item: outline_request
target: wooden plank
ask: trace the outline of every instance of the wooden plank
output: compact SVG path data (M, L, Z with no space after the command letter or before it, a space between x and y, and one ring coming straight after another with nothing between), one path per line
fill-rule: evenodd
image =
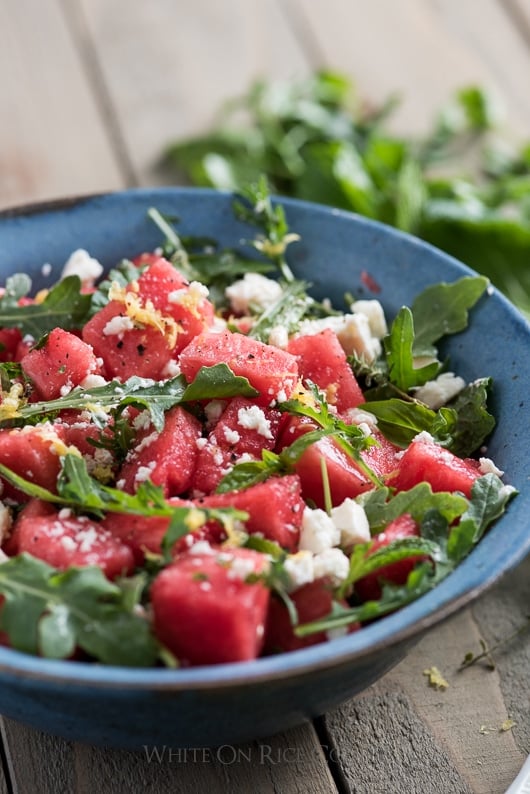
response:
M149 184L165 181L156 166L160 154L169 142L208 129L223 102L247 91L252 81L259 77L293 77L307 72L306 61L276 2L249 3L244 0L226 0L222 3L200 0L188 4L165 0L149 3L138 0L74 0L79 2L90 32L92 44L133 163L142 183Z
M28 0L0 0L0 28L2 32L0 52L0 110L2 121L0 128L0 206L4 207L22 202L118 187L122 182L100 115L62 16L57 0L39 3Z
M530 98L522 74L530 75L530 55L509 18L494 0L400 0L379 0L375 3L365 3L358 0L327 0L327 14L321 14L320 4L309 0L289 0L300 34L308 43L308 50L317 54L318 64L341 70L355 79L361 96L378 105L393 92L403 99L393 119L394 130L421 134L428 128L433 118L455 89L467 84L480 84L496 92L506 101L510 124L518 133L527 130L530 123Z
M148 747L137 753L73 744L29 729L10 720L4 720L4 732L8 741L14 787L18 794L91 794L95 791L117 794L140 791L150 794L171 794L177 790L188 792L206 791L210 794L257 791L261 794L310 794L335 793L336 789L314 730L309 724L273 737L244 745L225 745L219 748L191 748L186 750L168 747Z
M518 573L519 583L510 577L479 602L475 609L480 615L480 630L470 610L464 611L428 633L399 665L365 693L360 701L352 700L325 718L331 744L343 762L345 775L350 783L361 780L367 791L421 791L427 793L472 791L476 794L502 794L516 776L528 751L529 721L529 681L530 651L524 638L513 642L497 671L490 671L479 663L459 672L460 665L467 651L480 652L480 636L506 636L513 624L513 613L521 615L528 608L530 560ZM446 690L436 690L429 686L423 671L434 666L439 668L450 685ZM502 731L501 726L509 716L519 724L512 730ZM363 764L368 764L375 788L368 788L368 777L363 777ZM394 781L390 789L384 787L388 780ZM515 741L519 729L519 746Z

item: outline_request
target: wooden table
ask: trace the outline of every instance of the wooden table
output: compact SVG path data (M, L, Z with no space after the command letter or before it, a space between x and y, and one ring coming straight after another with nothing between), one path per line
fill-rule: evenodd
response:
M395 90L405 97L395 121L397 129L420 132L454 88L474 81L496 90L506 105L508 122L515 136L530 130L530 0L292 0L4 0L0 0L0 207L53 197L164 182L156 164L159 153L169 140L206 130L223 100L241 94L256 76L286 78L303 75L323 64L355 76L361 92L376 102ZM529 559L473 605L427 635L398 667L360 696L311 724L243 747L182 754L167 747L163 758L78 745L41 734L5 719L3 723L4 763L0 790L26 793L117 792L345 792L395 794L410 792L501 794L515 777L530 749L530 634L520 634L497 650L495 671L479 663L463 672L457 670L467 650L480 651L481 638L492 645L524 624L530 601L530 563ZM451 685L444 691L431 689L422 671L437 665Z

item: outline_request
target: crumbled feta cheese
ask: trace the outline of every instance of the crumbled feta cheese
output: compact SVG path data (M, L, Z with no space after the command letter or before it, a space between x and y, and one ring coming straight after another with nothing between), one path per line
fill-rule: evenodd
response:
M370 363L381 353L381 344L378 338L372 335L368 318L363 313L340 315L313 320L306 320L301 323L298 334L300 336L317 334L326 329L332 330L337 336L342 347L347 355L356 354Z
M135 430L144 430L148 429L151 424L151 416L148 410L143 410L133 419L132 424Z
M331 517L340 534L340 542L343 547L349 547L355 544L369 541L371 537L369 523L364 508L352 498L347 498L338 506L331 509Z
M308 550L316 554L328 548L338 545L340 541L340 532L330 516L323 510L306 507L304 510L301 530L299 548L302 550Z
M245 429L252 429L256 430L258 434L263 436L264 438L272 440L273 436L271 432L270 422L266 417L262 409L255 405L238 409L238 424Z
M105 378L99 375L93 374L89 374L81 381L80 386L85 389L90 389L95 388L106 385L108 382Z
M207 421L208 427L211 427L216 424L220 417L223 412L225 405L224 401L214 399L209 402L205 405L205 413Z
M76 249L70 256L63 268L61 275L62 280L68 276L77 275L80 279L83 286L92 286L97 279L103 274L103 266L84 249Z
M136 455L142 451L149 446L159 437L159 433L157 431L153 431L153 432L143 438L136 446L132 452Z
M381 339L388 333L388 329L382 305L378 300L358 300L351 304L351 312L364 315L368 320L371 333L374 337Z
M256 273L246 273L243 279L236 281L225 290L225 294L229 301L232 309L236 314L246 315L253 309L257 311L265 309L279 299L282 293L282 289L279 283L260 274Z
M107 322L102 331L105 336L118 335L122 334L127 331L135 328L132 318L128 316L117 315Z
M270 332L268 340L269 344L282 349L286 349L289 341L288 332L285 326L278 325L273 327Z
M140 466L137 471L134 478L136 483L140 483L146 481L151 475L153 471L156 466L156 461L152 461L152 462L145 466Z
M70 551L70 552L76 550L77 546L76 541L71 536L65 535L60 540L61 544L65 550Z
M179 376L181 373L181 369L178 363L175 359L170 359L165 366L162 372L162 376L165 378L173 378Z
M315 579L328 576L332 579L334 584L338 584L347 578L349 571L350 564L349 559L343 551L338 548L328 548L316 554L313 559L314 575Z
M479 457L479 469L482 475L492 473L500 477L504 476L504 471L499 469L492 460L486 457Z
M66 520L72 517L72 510L66 507L61 509L58 513L58 518L62 520Z
M314 578L313 554L308 550L302 550L297 553L288 555L285 560L284 565L284 569L289 578L288 588L289 592L295 590L304 585L312 582Z
M73 384L70 378L69 378L66 383L61 386L60 389L60 395L61 397L65 397L72 391L73 385Z
M368 424L373 428L377 427L377 417L373 414L367 411L365 411L359 408L349 408L345 415L345 421L350 424Z
M76 540L78 544L79 550L84 553L91 551L93 549L94 545L98 539L98 533L94 527L89 527L78 532L76 536Z
M234 557L231 562L228 574L228 579L239 579L244 581L249 575L253 574L255 569L254 564L254 560L248 558Z
M427 431L422 431L418 434L411 440L425 443L436 443L432 435Z
M215 552L207 540L199 540L192 545L189 550L189 554L196 555L213 555Z
M175 303L190 302L195 305L199 304L203 300L209 296L209 290L205 285L197 281L193 281L186 287L171 291L168 295L168 301L171 303Z
M453 398L466 386L466 382L460 376L456 376L451 372L441 373L435 380L429 381L414 391L415 398L419 400L433 410L436 410Z
M223 433L226 440L229 444L233 445L237 444L240 440L240 435L237 431L225 426L223 429Z
M203 450L206 446L208 443L208 439L203 437L200 437L196 439L196 446L199 450Z
M2 502L0 500L0 541L3 541L7 535L11 527L12 523L12 517L10 509Z
M44 263L41 267L41 272L44 277L46 277L50 275L52 271L52 265L49 263Z

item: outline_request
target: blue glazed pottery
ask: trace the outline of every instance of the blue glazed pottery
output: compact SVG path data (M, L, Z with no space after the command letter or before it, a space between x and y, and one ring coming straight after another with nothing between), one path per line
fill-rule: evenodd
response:
M494 289L474 309L470 329L450 339L443 352L451 358L451 368L469 381L484 375L494 377L492 409L499 421L486 452L505 473L504 479L520 491L506 512L461 566L434 590L398 612L345 637L299 651L246 663L177 670L162 669L138 670L36 658L0 647L0 713L35 727L74 740L131 749L155 745L199 747L233 743L272 734L320 714L368 686L404 656L410 646L425 632L476 597L523 558L530 548L530 458L528 452L530 416L530 328L520 314ZM236 246L252 232L233 218L231 195L206 190L171 188L129 191L13 210L0 214L0 281L17 270L31 273L36 289L54 281L72 250L83 247L106 266L160 245L160 233L145 213L150 206L181 220L180 233L213 237L226 246ZM418 240L377 223L343 212L309 203L287 200L283 202L291 229L302 236L289 250L289 261L295 273L313 284L313 294L340 302L344 293L381 300L389 318L428 284L457 279L472 272L448 256ZM44 277L43 263L52 265L51 275Z

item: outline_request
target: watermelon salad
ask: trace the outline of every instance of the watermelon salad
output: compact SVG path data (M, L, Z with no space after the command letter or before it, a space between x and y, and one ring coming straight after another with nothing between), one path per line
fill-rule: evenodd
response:
M505 508L514 491L486 454L486 441L495 424L486 404L492 385L485 372L468 384L438 354L439 339L466 327L473 305L487 299L488 281L478 276L430 287L390 318L378 300L346 294L343 307L312 298L309 285L294 276L287 262L287 246L297 243L280 206L273 205L262 183L248 190L234 205L239 217L259 228L252 244L261 254L253 259L235 250L219 250L213 241L180 238L171 222L155 210L149 212L165 238L159 250L130 254L105 276L99 262L82 249L74 252L51 287L33 295L29 278L21 273L9 278L0 296L0 481L1 489L0 639L7 646L40 656L132 666L210 665L296 650L352 632L423 595L453 570Z

